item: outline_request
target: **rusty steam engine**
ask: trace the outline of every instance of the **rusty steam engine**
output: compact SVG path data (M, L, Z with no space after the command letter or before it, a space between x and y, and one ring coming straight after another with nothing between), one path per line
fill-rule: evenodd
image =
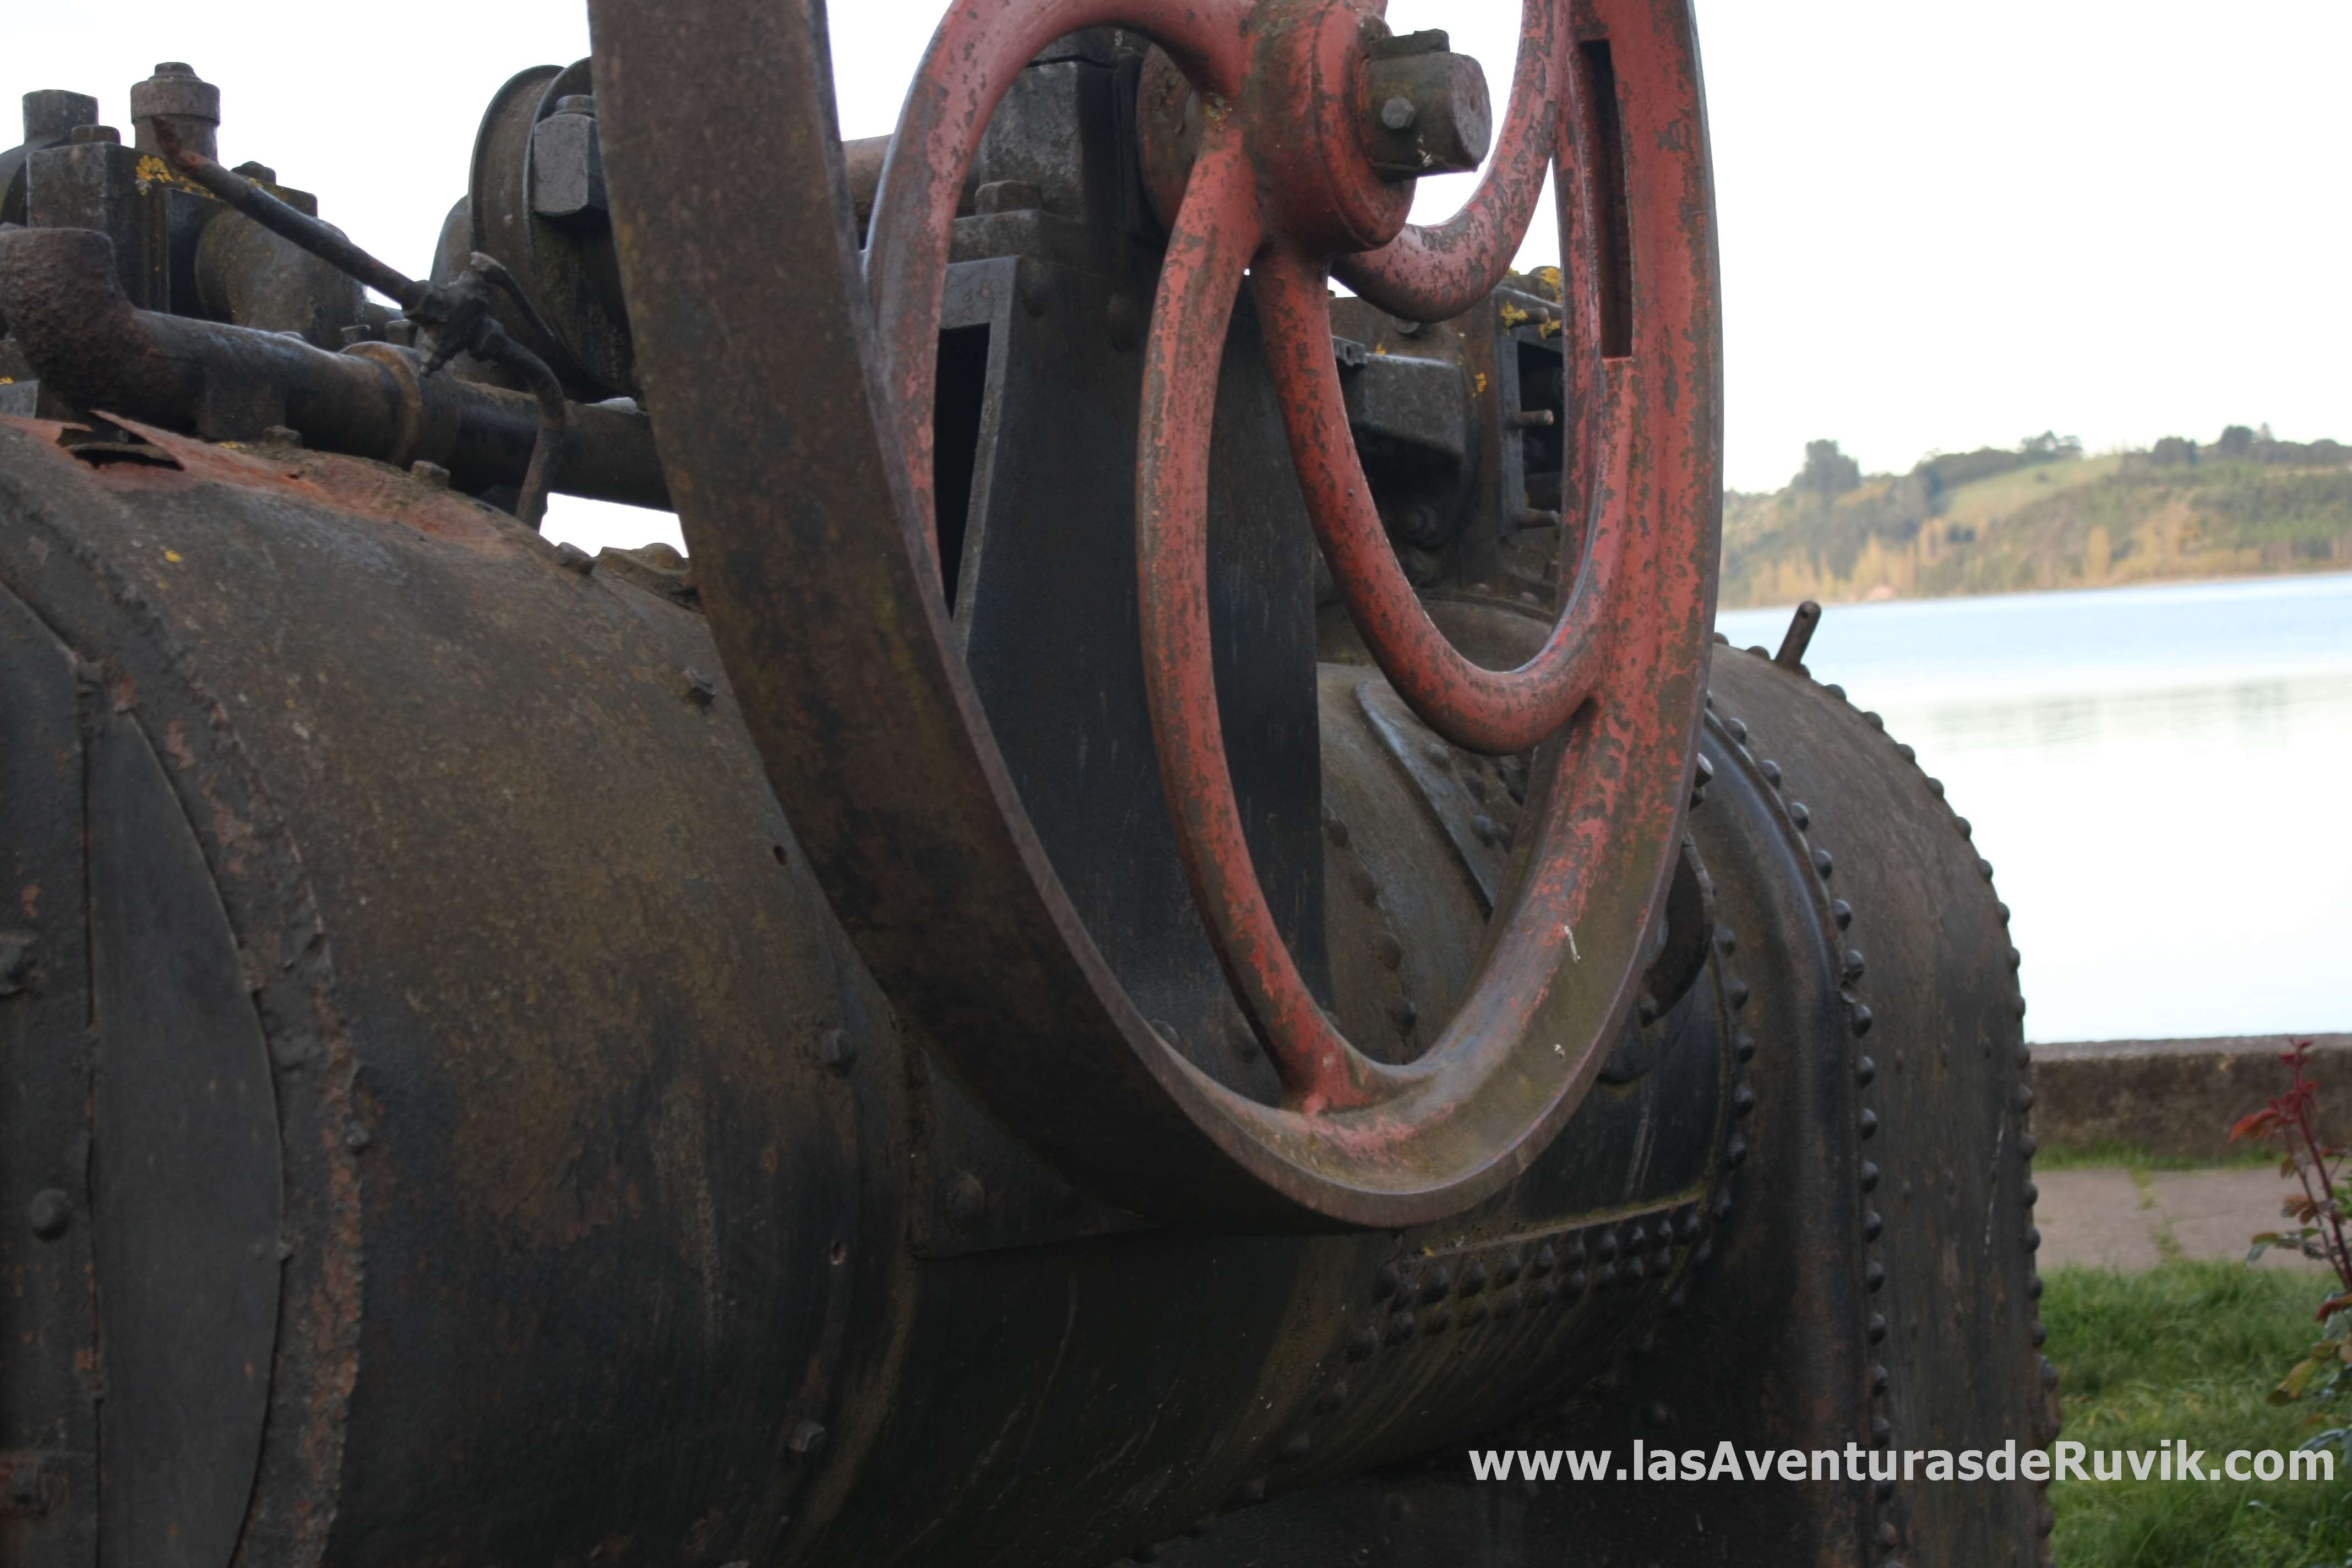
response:
M2056 1410L2037 1321L2022 1004L1991 868L1909 751L1804 667L1811 607L1776 654L1713 643L1722 384L1708 145L1692 18L1678 0L1531 0L1506 108L1442 33L1391 34L1376 0L956 0L887 142L839 140L820 0L591 0L593 58L518 74L490 105L430 278L409 279L349 243L265 165L218 162L219 94L182 64L133 87L128 140L75 92L33 93L0 178L0 1563L29 1568L652 1568L1858 1564L1988 1568L2040 1562L2050 1515L2032 1480L1933 1485L1893 1465L1900 1450L2046 1443ZM537 531L550 490L675 509L690 549L583 552ZM1864 1477L1694 1481L1672 1456L1721 1446L1857 1452ZM1477 1479L1469 1448L1612 1450L1616 1479ZM1474 198L1445 226L1404 222L1415 176L1487 165ZM1506 271L1556 166L1563 268Z

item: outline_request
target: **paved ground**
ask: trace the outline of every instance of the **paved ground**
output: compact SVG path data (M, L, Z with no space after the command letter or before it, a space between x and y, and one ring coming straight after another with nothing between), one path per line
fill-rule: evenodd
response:
M2292 1190L2273 1169L2238 1169L2141 1173L2116 1169L2036 1172L2039 1193L2034 1223L2043 1236L2038 1261L2045 1268L2072 1263L2134 1269L2150 1268L2168 1256L2242 1259L2253 1233L2283 1226L2279 1205ZM2321 1266L2275 1249L2263 1257L2262 1267L2314 1268Z

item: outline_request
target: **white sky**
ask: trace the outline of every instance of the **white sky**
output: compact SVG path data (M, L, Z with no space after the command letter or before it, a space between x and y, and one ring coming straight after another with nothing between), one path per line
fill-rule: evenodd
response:
M1906 468L1927 451L1999 444L2052 426L2098 449L2177 433L2210 439L2225 422L2272 423L2282 437L2352 438L2352 306L2345 62L2352 58L2352 5L2344 0L2252 0L2221 10L2179 0L1698 0L1717 174L1726 299L1729 483L1775 489L1799 467L1805 439L1833 436L1870 470ZM96 93L106 121L127 128L127 89L162 58L184 58L223 89L225 161L257 159L320 197L322 214L398 267L422 273L443 213L462 189L476 122L496 87L515 69L587 52L582 0L413 1L394 28L373 9L292 0L112 0L99 25L71 6L24 6L6 22L0 103L47 86ZM941 4L868 0L835 7L833 26L845 134L885 134ZM1505 90L1517 8L1507 0L1391 0L1398 29L1443 25ZM560 500L550 531L592 546L674 534L666 519ZM1466 189L1467 176L1426 184L1420 216L1443 216ZM745 105L743 155L759 156L759 105ZM1522 260L1553 259L1557 239L1539 230ZM413 43L446 24L452 42Z

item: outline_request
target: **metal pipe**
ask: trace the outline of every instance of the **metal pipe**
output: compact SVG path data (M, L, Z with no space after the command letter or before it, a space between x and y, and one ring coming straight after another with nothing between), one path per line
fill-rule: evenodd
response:
M892 137L883 136L843 141L842 144L856 224L862 237L869 223L884 164Z
M20 229L0 234L0 310L43 383L73 407L104 411L218 439L249 437L278 423L299 431L309 446L407 465L421 458L441 464L469 491L523 481L541 433L542 410L534 396L446 375L423 376L420 355L386 345L366 345L370 353L329 353L291 337L137 310L121 289L108 237L87 229ZM671 504L645 414L574 403L567 406L568 445L557 488L568 493L667 510Z
M434 337L426 374L436 373L459 353L470 353L515 373L529 384L540 405L539 430L514 509L519 519L535 531L541 525L548 494L567 444L568 408L560 382L542 360L511 338L487 314L488 290L483 283L467 284L475 274L509 294L526 320L543 339L554 338L518 279L496 258L476 252L467 273L446 287L406 278L326 224L283 203L259 185L220 165L205 150L184 145L167 119L152 121L153 137L172 163L226 203L356 280L399 301Z
M1807 600L1797 606L1780 648L1774 657L1774 662L1782 668L1793 672L1802 672L1804 657L1822 614L1822 607L1817 602Z
M885 136L845 140L841 144L845 165L855 224L862 244L866 234L892 137ZM968 172L957 208L959 216L970 216L974 210L979 182L975 172Z

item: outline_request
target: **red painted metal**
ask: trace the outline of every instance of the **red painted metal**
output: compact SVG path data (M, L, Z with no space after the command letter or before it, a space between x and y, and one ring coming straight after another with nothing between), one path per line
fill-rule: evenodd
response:
M1517 252L1531 220L1557 146L1573 150L1575 139L1556 140L1559 116L1552 110L1577 84L1567 54L1572 33L1560 16L1563 0L1525 0L1518 56L1505 120L1485 173L1465 206L1442 225L1409 226L1379 249L1334 258L1331 272L1355 292L1397 315L1427 322L1465 312L1486 295Z
M1688 7L1639 0L1580 5L1574 36L1611 46L1624 113L1626 211L1603 217L1591 170L1564 154L1591 144L1559 0L1530 4L1519 79L1544 90L1513 101L1498 164L1464 217L1428 235L1403 230L1407 188L1381 182L1363 151L1362 47L1381 24L1345 0L961 0L934 37L881 179L863 279L873 336L855 308L784 364L751 353L757 332L710 340L707 321L760 319L767 296L730 281L743 198L621 167L673 242L656 258L621 225L625 262L645 284L673 278L694 303L646 337L656 404L683 410L664 462L689 479L679 509L698 556L714 562L705 595L777 787L837 910L907 1017L1013 1127L1119 1201L1197 1223L1398 1225L1454 1213L1523 1171L1574 1109L1630 1010L1689 788L1714 580L1719 408L1711 190ZM1196 898L1229 978L1282 1073L1283 1104L1265 1106L1207 1080L1158 1038L1104 966L1045 864L949 640L938 584L929 423L942 285L956 199L997 98L1036 50L1076 26L1136 25L1165 47L1202 98L1202 141L1174 225L1147 349L1138 542L1150 699L1168 802ZM1270 919L1238 824L1210 675L1202 550L1209 427L1219 357L1246 268L1319 535L1349 601L1392 680L1434 728L1473 747L1536 751L1527 848L1517 885L1499 903L1481 980L1431 1050L1403 1068L1370 1063L1338 1036L1307 991ZM1549 146L1562 150L1569 359L1589 544L1549 647L1519 671L1481 670L1435 634L1389 556L1339 413L1323 286L1335 257L1372 250L1393 297L1433 308L1484 295L1502 273ZM784 409L786 440L823 427L841 471L780 522L758 439L742 439L749 385ZM1596 236L1630 233L1632 354L1603 365ZM837 189L766 179L775 211L830 213L849 266L849 219ZM702 396L711 353L748 362L723 401ZM842 531L880 508L896 524L862 547ZM635 39L650 59L676 36L666 27ZM627 115L627 73L602 85ZM812 353L843 374L812 385Z
M1556 731L1595 689L1615 602L1630 455L1621 418L1601 422L1603 480L1593 497L1587 552L1546 647L1515 671L1496 671L1475 665L1454 649L1430 620L1398 562L1362 474L1348 426L1336 362L1329 349L1324 272L1312 258L1279 245L1255 273L1274 374L1305 499L1328 562L1351 616L1383 671L1429 727L1466 748L1498 754L1530 749ZM1607 407L1606 389L1581 401L1596 410Z
M1163 781L1192 886L1228 976L1284 1080L1286 1106L1307 1115L1381 1103L1424 1078L1429 1068L1496 1037L1516 1040L1570 952L1591 864L1604 858L1609 831L1632 831L1621 775L1560 774L1545 795L1517 908L1474 993L1421 1063L1402 1072L1371 1063L1333 1028L1286 952L1252 868L1223 750L1209 651L1204 521L1210 411L1233 291L1250 256L1259 312L1305 497L1328 562L1360 633L1391 681L1430 727L1467 747L1503 753L1540 746L1590 704L1586 731L1609 736L1628 753L1678 753L1681 733L1643 730L1639 704L1647 674L1626 669L1602 692L1614 638L1674 606L1647 595L1620 600L1632 458L1624 411L1584 419L1591 518L1586 552L1547 647L1518 670L1489 671L1461 656L1431 622L1391 548L1358 461L1330 347L1326 281L1331 247L1367 240L1381 211L1346 118L1360 111L1338 55L1354 42L1354 14L1328 6L1262 8L1254 29L1254 73L1238 116L1214 112L1171 237L1147 363L1138 512L1139 583L1147 676ZM1580 163L1569 194L1580 358L1580 414L1639 395L1630 363L1607 385L1590 364L1600 350L1589 168ZM1543 117L1515 99L1518 122L1584 123L1576 75L1563 66ZM1534 15L1521 59L1543 58L1553 43ZM1468 279L1482 296L1500 279L1507 255ZM1383 1122L1371 1142L1399 1134Z
M938 335L950 236L961 189L992 110L1019 71L1052 40L1089 26L1125 24L1158 40L1202 92L1230 99L1246 75L1244 28L1250 6L1239 0L958 0L942 19L913 83L884 163L869 233L866 277L878 320L883 379L899 410L915 413L898 430L921 531L937 552L931 426Z

